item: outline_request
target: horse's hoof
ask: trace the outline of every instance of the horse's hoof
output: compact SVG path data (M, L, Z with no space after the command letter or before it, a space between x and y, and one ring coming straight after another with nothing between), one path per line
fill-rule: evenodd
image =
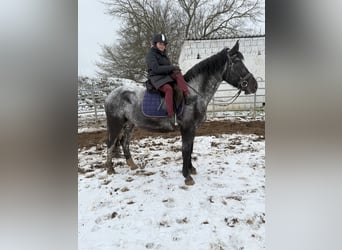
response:
M109 167L111 168L107 168L107 173L108 175L115 174L115 171L113 167Z
M185 184L188 185L194 185L195 183L191 176L187 177L185 180Z
M138 169L138 166L136 165L132 166L129 168L132 170Z
M190 169L190 173L194 175L198 174L197 173L197 171L195 167L191 167Z
M121 158L122 156L122 154L120 150L116 150L115 152L114 150L113 157L116 158Z
M130 169L133 170L137 169L138 167L133 161L131 158L130 159L126 159L128 160L126 161L128 165L129 167L130 165Z

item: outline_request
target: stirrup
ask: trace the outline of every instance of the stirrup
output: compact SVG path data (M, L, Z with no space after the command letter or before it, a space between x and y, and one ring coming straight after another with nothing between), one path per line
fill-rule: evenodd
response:
M177 120L177 114L173 114L173 115L168 116L170 121L173 126L177 126L178 125Z

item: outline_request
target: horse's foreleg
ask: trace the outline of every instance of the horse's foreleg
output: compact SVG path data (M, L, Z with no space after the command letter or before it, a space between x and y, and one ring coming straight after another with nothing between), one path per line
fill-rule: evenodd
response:
M190 162L190 169L189 170L191 174L196 175L197 173L197 171L195 167L193 167L191 160ZM194 139L191 146L191 156L193 152L193 149Z
M182 142L182 148L183 166L182 171L183 175L185 178L185 184L188 185L192 185L195 183L190 174L192 173L191 169L193 168L191 161L191 155L193 147L193 143L195 134L195 129L193 128L189 128L187 129L181 128Z
M138 168L138 167L134 162L132 159L130 151L129 144L134 126L133 124L126 124L124 127L124 132L122 138L120 142L122 146L126 160L127 164L130 166L131 170L134 170Z

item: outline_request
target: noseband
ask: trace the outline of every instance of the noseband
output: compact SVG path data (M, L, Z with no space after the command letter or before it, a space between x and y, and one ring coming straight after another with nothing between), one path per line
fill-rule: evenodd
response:
M248 84L247 78L248 79L252 76L254 76L250 73L246 74L244 77L240 77L240 79L238 83L238 88L241 90L245 90L243 89L247 88Z

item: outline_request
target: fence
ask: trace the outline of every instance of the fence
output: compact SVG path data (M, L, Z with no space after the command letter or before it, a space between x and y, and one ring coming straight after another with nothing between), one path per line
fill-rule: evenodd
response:
M246 96L242 92L240 96L233 102L231 102L234 96L237 92L237 89L233 88L228 84L222 84L218 90L215 94L208 106L207 112L210 117L220 117L235 116L251 117L252 119L256 119L256 117L260 117L264 118L265 98L265 81L261 78L257 78L258 84L258 90L255 94Z
M237 91L236 89L227 84L222 84L210 102L207 109L208 117L214 118L235 117L248 117L252 119L260 118L264 119L265 95L265 82L262 78L257 79L259 86L257 93L247 96L243 95L243 93L232 103L229 101L233 98ZM103 86L99 86L93 82L88 86L78 88L78 127L86 126L87 127L95 125L96 128L101 125L104 126L105 122L104 101L106 97L116 86L111 85Z

